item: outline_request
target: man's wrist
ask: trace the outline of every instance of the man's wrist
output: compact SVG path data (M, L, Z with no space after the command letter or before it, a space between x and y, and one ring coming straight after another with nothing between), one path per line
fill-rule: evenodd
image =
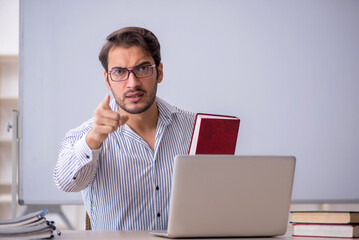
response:
M101 146L103 142L98 140L94 137L93 136L92 130L91 132L90 130L86 136L86 142L89 147L93 150L99 149Z
M85 136L75 143L74 148L77 158L81 163L82 167L83 166L94 160L94 156L97 161L98 157L95 157L99 155L100 148L98 149L91 149L89 145L87 144L86 140L86 136Z

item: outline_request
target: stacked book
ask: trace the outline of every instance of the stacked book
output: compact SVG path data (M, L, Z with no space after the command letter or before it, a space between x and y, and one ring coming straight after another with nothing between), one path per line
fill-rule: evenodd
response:
M291 222L293 225L293 236L297 236L320 237L328 237L351 238L355 238L359 237L359 212L353 211L291 211Z
M9 239L31 239L52 238L53 236L53 231L57 228L54 226L54 222L48 221L46 220L45 216L47 213L47 209L32 213L14 219L8 220L0 220L0 239L4 238Z

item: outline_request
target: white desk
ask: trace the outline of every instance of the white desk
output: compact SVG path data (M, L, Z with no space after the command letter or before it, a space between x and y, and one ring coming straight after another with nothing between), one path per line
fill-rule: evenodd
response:
M103 231L87 230L89 231L83 230L63 230L60 236L55 236L55 240L65 240L69 239L76 240L89 240L93 239L110 240L114 239L119 240L141 240L148 239L153 240L157 239L158 240L163 240L167 238L158 237L150 235L148 231ZM327 240L333 240L333 238L324 238L302 237L292 237L292 228L289 228L286 234L282 236L273 237L269 238L237 238L242 240ZM210 240L214 240L217 238L210 238ZM236 238L226 238L231 240ZM200 240L206 240L201 238ZM226 239L225 237L220 239Z

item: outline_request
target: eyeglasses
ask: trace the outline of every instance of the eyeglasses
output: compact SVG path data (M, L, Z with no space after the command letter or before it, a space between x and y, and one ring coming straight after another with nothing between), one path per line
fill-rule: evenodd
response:
M132 72L135 76L137 78L144 78L149 77L153 75L153 68L157 66L154 64L152 65L142 65L134 67L132 70L130 70L126 68L115 68L109 71L108 72L112 81L118 82L127 80L129 78L129 74Z

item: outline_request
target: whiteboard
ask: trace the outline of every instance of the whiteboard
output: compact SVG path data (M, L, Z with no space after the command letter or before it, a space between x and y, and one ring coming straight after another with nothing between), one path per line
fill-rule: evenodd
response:
M105 0L21 0L20 69L20 91L19 108L22 135L20 139L19 194L20 202L27 204L70 204L82 202L80 193L64 193L57 189L52 178L61 142L66 132L91 117L95 108L108 92L98 54L108 34L124 26L142 26L154 32L160 40L164 67L164 81L159 84L158 95L173 105L195 112L204 112L235 115L241 119L236 155L294 155L297 159L296 173L293 194L293 202L358 202L359 157L359 0L292 0L185 0L179 1L157 0Z

